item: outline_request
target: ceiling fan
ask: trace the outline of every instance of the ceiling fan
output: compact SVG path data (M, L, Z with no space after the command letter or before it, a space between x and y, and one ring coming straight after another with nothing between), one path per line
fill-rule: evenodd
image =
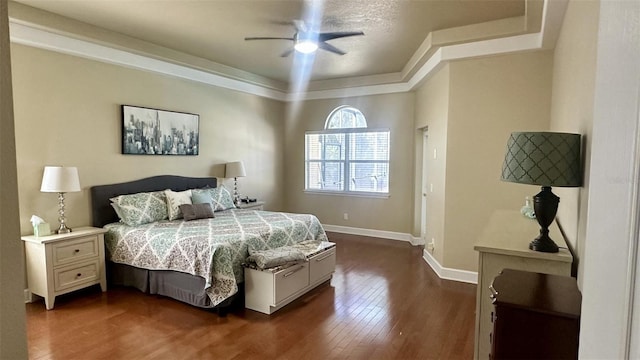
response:
M319 32L308 29L304 21L300 20L293 20L293 25L295 26L296 30L292 37L245 37L245 40L286 40L293 41L294 46L281 54L281 57L288 57L294 50L303 53L311 53L315 51L319 48L339 55L343 55L347 53L326 42L333 39L353 36L364 35L363 31L341 32Z

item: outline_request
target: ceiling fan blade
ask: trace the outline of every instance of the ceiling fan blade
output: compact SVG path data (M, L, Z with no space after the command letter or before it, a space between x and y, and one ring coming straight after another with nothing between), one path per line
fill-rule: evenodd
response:
M318 47L327 51L340 55L345 55L346 53L341 50L340 50L332 45L329 44L324 42L319 42L318 45Z
M292 41L294 40L293 38L277 37L245 37L245 40L288 40Z
M364 35L365 34L361 31L357 31L355 32L331 32L321 33L318 35L318 39L321 43L322 42L333 39L345 37L354 36Z
M287 57L295 50L292 48L290 49L289 49L284 52L279 56L283 57Z

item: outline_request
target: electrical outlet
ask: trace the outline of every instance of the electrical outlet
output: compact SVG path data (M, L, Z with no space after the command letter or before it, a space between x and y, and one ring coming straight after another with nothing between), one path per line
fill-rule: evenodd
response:
M348 213L344 213L343 215L343 219L345 220L349 220L349 216Z
M435 238L432 238L430 243L426 244L428 245L426 246L428 251L433 254L435 247Z

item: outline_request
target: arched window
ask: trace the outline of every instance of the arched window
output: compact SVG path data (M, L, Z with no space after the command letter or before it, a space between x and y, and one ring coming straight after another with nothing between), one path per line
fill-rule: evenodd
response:
M325 129L334 129L357 128L367 128L367 123L365 118L361 111L353 107L344 105L346 106L341 106L333 110L329 115L325 123Z
M389 165L390 133L388 129L369 129L365 117L361 111L351 106L340 106L330 113L325 122L325 131L308 131L305 135L305 191L329 192L389 194Z

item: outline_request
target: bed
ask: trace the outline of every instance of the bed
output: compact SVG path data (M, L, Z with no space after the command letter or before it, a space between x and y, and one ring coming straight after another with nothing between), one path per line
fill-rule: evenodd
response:
M161 192L167 189L177 192L193 189L215 189L217 185L216 178L196 178L168 175L163 175L122 183L91 187L92 219L93 226L106 228L105 241L107 260L107 271L110 284L134 287L146 293L166 296L202 308L224 310L241 298L243 277L242 263L249 255L249 249L268 249L312 240L317 241L326 241L326 233L315 216L307 214L294 214L253 210L231 209L215 212L213 218L205 218L187 221L183 219L155 221L133 225L122 223L110 199L124 195L155 192Z

